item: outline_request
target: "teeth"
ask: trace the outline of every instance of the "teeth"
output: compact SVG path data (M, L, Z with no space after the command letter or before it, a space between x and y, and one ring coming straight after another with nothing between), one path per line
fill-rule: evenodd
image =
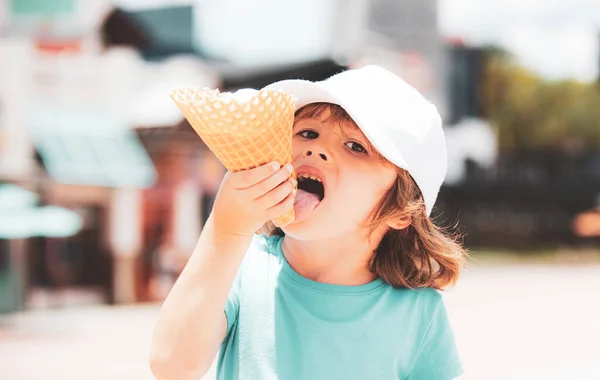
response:
M299 174L298 177L299 179L310 178L310 179L318 181L318 182L322 182L321 179L315 176L307 174Z

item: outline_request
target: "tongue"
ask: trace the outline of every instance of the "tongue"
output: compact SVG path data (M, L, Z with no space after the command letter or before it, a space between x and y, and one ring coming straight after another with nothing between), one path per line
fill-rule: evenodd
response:
M316 208L320 201L317 195L303 190L299 189L295 197L294 206L295 214L295 218L294 222L301 222Z

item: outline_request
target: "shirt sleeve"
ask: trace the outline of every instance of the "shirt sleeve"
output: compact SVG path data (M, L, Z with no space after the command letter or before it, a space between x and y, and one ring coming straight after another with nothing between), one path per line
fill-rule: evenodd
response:
M228 298L227 298L224 310L227 321L227 332L222 343L225 343L229 338L229 336L238 319L240 301L241 285L242 267L240 267L232 285L229 292Z
M463 369L455 343L454 335L447 314L442 298L441 297L433 316L429 327L426 332L406 380L451 380L463 374Z
M227 332L222 343L224 343L228 340L232 330L237 323L239 314L241 291L244 269L247 265L247 259L251 252L262 243L261 237L256 235L255 235L244 258L241 263L233 283L230 289L229 294L224 309L225 314L227 321Z

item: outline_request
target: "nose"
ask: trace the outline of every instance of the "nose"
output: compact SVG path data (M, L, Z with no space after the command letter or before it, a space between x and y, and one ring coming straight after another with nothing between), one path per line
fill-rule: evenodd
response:
M323 161L328 161L328 158L326 154L324 153L318 153L315 151L307 149L304 153L304 157L314 156L313 155L320 157Z

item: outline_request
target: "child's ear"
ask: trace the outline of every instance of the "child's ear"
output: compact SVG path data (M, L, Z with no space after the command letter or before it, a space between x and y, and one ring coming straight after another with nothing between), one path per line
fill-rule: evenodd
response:
M406 228L412 223L412 218L409 216L405 216L407 217L392 220L388 220L386 223L391 229L398 230L402 230Z

